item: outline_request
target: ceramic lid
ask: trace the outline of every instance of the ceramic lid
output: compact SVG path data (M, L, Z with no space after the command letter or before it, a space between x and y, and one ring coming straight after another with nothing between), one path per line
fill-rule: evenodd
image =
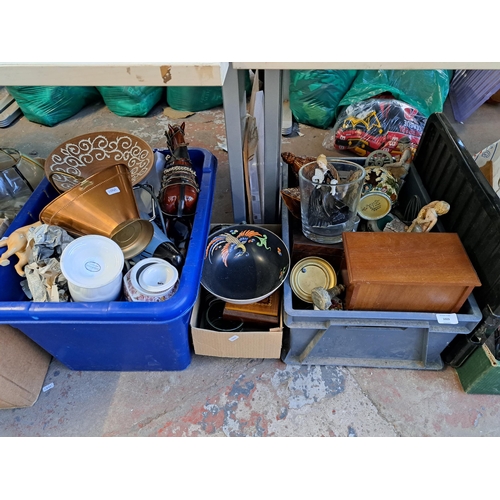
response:
M389 196L384 193L377 191L372 191L363 196L360 200L358 206L358 215L364 219L369 220L377 220L382 218L390 212L392 204Z
M294 293L302 300L309 303L313 303L311 296L311 291L316 287L321 287L328 289L336 285L336 273L332 266L324 259L317 257L307 257L297 262L293 268L290 275L290 285Z

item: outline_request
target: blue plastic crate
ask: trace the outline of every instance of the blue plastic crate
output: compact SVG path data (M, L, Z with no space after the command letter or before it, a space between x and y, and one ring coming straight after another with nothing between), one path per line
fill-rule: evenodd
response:
M196 300L201 278L203 258L210 225L217 165L217 159L209 151L199 148L188 148L200 185L200 191L187 253L176 294L166 302L152 303L134 303L122 301L86 303L67 302L61 303L41 303L28 300L21 288L20 283L23 279L14 270L15 256L11 265L0 268L0 324L9 324L19 329L53 356L69 368L75 370L108 371L177 371L185 369L191 362L191 349L189 337L189 323L191 312ZM45 178L40 184L6 232L6 236L18 228L37 221L41 209L58 194Z

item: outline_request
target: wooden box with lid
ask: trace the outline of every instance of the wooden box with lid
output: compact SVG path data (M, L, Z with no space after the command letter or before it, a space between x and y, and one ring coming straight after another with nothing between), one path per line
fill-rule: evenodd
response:
M353 310L408 311L418 312L457 313L475 287L482 285L457 233L431 233L354 232L343 234L344 256L341 268L342 279L346 288L346 309Z

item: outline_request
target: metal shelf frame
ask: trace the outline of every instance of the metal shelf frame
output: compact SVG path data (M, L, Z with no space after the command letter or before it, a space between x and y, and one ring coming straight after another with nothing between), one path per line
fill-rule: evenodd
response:
M279 174L281 166L282 87L283 74L285 70L350 69L369 69L373 70L392 69L424 70L435 69L477 69L500 70L500 62L231 62L228 71L228 75L233 72L239 72L251 70L263 70L265 75L264 81L265 147L264 155L265 171L265 182L263 223L279 223L280 215L278 207L279 197ZM235 218L237 222L244 219L245 207L244 191L243 196L233 199ZM224 104L225 108L231 108L244 94L244 88L240 86L232 90ZM237 164L234 158L230 166L232 175L241 172L241 190L243 190L243 163ZM240 80L234 75L230 78L229 85ZM235 96L233 92L240 93Z
M425 62L392 63L384 62L202 62L171 63L167 62L133 63L0 63L0 85L19 85L158 86L222 86L233 209L233 216L236 223L247 221L242 152L244 127L246 111L245 71L252 70L264 70L264 116L265 138L264 155L265 189L262 195L264 200L263 223L276 223L280 220L279 207L279 191L281 160L282 92L283 71L293 69L482 69L500 70L500 62L467 63Z

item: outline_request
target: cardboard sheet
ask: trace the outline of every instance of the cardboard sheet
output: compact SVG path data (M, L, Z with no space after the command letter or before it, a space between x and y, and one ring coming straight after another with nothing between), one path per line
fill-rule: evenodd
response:
M52 356L20 331L8 325L0 325L0 409L30 407L36 402L39 396Z

